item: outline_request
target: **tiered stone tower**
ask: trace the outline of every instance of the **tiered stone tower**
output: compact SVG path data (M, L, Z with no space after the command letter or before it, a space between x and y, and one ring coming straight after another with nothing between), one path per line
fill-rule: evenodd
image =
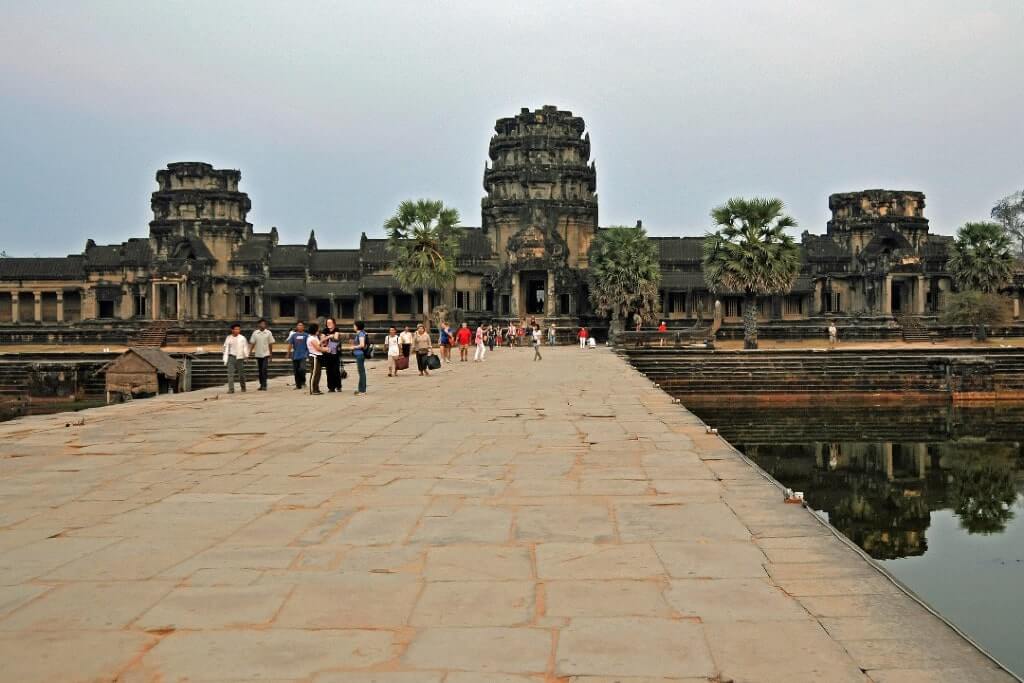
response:
M179 162L170 164L155 174L159 189L151 195L151 203L154 219L149 223L151 245L158 258L173 259L204 256L197 240L207 249L218 267L226 268L236 248L252 236L252 225L246 221L251 204L247 194L237 189L241 176L240 171L215 169L210 164L198 162Z
M487 195L482 201L482 229L502 262L503 268L495 283L497 290L511 293L511 312L514 316L574 314L582 310L585 299L584 283L580 270L586 268L587 254L598 224L598 206L595 165L590 160L590 141L582 118L551 105L532 111L524 107L516 117L498 119L489 146L490 163L485 169L483 183Z
M829 202L832 218L827 225L827 233L846 250L855 255L862 251L877 237L898 235L904 239L916 250L920 250L927 238L928 220L924 216L925 194L914 191L898 191L877 189L857 192L830 194Z

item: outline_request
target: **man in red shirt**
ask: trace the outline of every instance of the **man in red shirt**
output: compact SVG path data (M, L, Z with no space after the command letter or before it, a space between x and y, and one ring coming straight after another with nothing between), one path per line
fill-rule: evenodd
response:
M462 322L456 334L456 340L459 345L460 351L460 361L465 363L468 359L468 348L472 337L472 333L466 322Z
M580 327L578 334L580 346L581 349L585 349L587 344L588 332L585 327Z
M661 321L657 329L659 333L667 333L667 325L665 321ZM660 346L664 346L665 342L664 337L660 341Z

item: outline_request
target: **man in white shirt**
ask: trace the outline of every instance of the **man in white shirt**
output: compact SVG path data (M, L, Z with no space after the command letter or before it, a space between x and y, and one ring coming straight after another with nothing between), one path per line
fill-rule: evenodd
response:
M269 363L272 358L272 348L275 341L272 333L267 327L266 319L259 319L258 324L258 329L253 332L249 340L253 355L257 359L259 386L258 391L266 391L268 385Z
M240 335L241 329L240 324L236 323L230 327L230 333L225 339L223 351L223 361L227 368L228 390L229 395L234 393L234 384L237 376L242 393L246 391L244 363L249 353L249 346L244 336Z

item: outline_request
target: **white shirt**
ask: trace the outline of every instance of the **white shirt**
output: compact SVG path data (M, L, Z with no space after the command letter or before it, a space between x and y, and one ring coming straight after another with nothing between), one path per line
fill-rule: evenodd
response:
M310 356L322 356L323 354L319 347L319 338L315 335L310 335L307 339L307 348Z
M387 348L387 353L388 357L398 357L400 354L400 339L398 335L387 336L385 340L385 344Z
M236 336L230 334L225 338L223 353L223 363L227 364L229 356L244 359L248 356L249 350L249 346L245 337L240 334Z
M413 335L411 331L404 331L399 334L399 339L401 344L412 344L413 340Z
M252 347L253 355L258 358L270 356L270 346L276 342L270 329L262 330L258 329L252 332L249 342Z

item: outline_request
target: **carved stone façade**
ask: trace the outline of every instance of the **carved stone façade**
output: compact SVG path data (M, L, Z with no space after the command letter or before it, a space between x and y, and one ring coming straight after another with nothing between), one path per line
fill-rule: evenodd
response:
M305 244L280 244L276 228L256 233L247 218L252 203L239 188L240 171L215 169L207 163L181 162L157 171L148 236L113 245L97 245L90 239L82 253L60 258L8 258L0 260L0 323L174 320L181 322L269 319L280 324L331 316L344 320L410 320L418 315L422 292L402 292L390 271L386 240L362 235L357 249L319 249L313 232ZM582 118L550 105L496 121L484 172L480 227L462 227L456 284L447 291L430 293L431 307L443 304L473 319L543 317L568 325L590 316L586 281L588 249L598 230L598 200L589 134ZM760 299L758 308L763 319L798 320L819 316L929 314L938 311L952 286L945 268L950 237L930 234L922 192L870 190L829 196L832 215L824 235L802 234L802 271L790 294ZM741 296L708 293L700 267L702 237L652 237L660 253L664 318L682 320L710 317L714 299L721 298L726 321L740 319ZM1017 285L1008 291L1018 316L1021 290Z

